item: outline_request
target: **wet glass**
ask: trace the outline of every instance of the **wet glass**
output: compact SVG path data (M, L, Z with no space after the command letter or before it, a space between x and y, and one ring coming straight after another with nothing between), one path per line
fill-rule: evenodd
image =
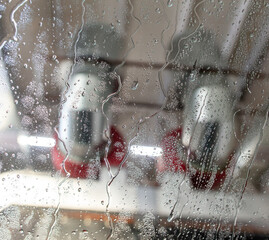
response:
M143 1L97 0L48 0L2 0L0 4L0 212L0 239L7 240L34 239L196 239L269 239L269 161L268 157L269 129L268 117L269 105L268 65L269 13L269 2L245 0L155 0Z

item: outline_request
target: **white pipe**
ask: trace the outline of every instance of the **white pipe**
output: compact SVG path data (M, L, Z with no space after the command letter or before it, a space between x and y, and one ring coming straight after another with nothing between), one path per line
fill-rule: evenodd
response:
M224 42L223 48L222 50L224 58L227 60L230 58L233 50L240 34L243 25L250 8L251 5L253 1L249 0L240 0L239 5L237 8L237 11L231 23L227 36L226 40Z

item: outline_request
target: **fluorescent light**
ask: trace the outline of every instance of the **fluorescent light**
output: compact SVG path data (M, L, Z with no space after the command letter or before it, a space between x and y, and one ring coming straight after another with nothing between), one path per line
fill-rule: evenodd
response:
M18 136L17 140L20 145L25 145L41 147L54 147L56 143L55 139L47 137L31 136L19 135L21 136Z
M158 157L156 156L161 156L163 152L161 148L157 147L143 146L136 145L132 145L130 149L131 153L135 155L149 156Z

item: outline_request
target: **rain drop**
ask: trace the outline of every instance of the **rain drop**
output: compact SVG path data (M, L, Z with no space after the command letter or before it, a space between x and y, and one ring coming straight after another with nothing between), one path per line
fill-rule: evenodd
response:
M136 90L139 84L138 81L134 81L131 87L132 90Z
M174 6L173 5L173 0L168 0L167 2L167 6L170 7Z

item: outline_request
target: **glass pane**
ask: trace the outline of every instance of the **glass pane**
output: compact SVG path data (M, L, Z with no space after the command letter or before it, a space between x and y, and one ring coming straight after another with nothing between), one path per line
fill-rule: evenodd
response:
M268 121L269 101L268 68L269 2L245 0L147 0L100 0L96 1L86 0L2 0L0 4L0 200L0 239L9 240L32 239L250 239L268 239L269 235L269 125Z

